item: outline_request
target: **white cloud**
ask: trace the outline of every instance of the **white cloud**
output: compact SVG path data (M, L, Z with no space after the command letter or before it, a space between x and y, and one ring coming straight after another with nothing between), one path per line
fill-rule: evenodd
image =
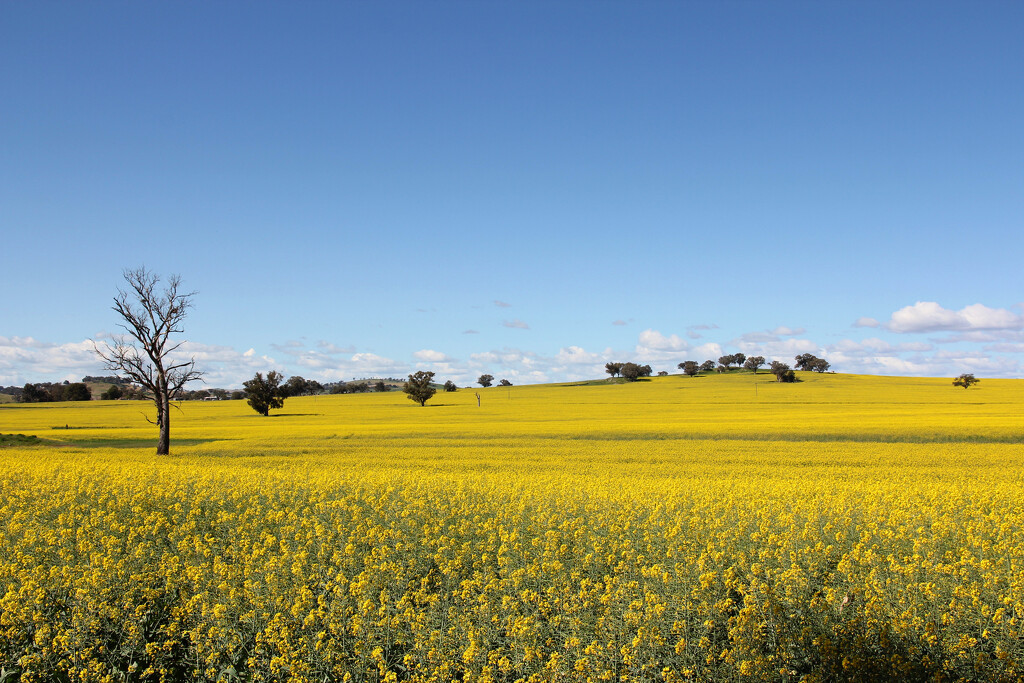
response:
M1024 354L1024 343L996 343L984 347L984 350L993 353L1010 353L1015 354L1019 353Z
M645 363L668 363L671 369L675 368L678 363L686 359L681 356L692 356L705 359L710 358L716 359L723 354L721 345L717 343L707 343L697 346L692 345L686 340L675 334L667 336L656 330L649 329L640 333L634 352L635 357L615 360L637 361Z
M437 375L449 378L456 376L463 376L463 368L462 368L450 362L435 362L430 364L430 370L434 371Z
M779 360L790 363L795 356L804 353L811 353L817 355L822 355L821 347L815 342L805 339L771 339L759 340L747 338L753 335L743 335L735 344L742 352L749 356L760 355L769 360Z
M506 348L500 351L493 351L471 354L471 361L478 364L492 364L508 366L519 364L531 364L536 362L538 358L537 354L532 352Z
M859 317L853 324L854 327L871 328L876 328L880 326L879 321L873 318L869 317Z
M497 307L504 308L508 308L512 305L508 303L503 301L498 300L494 300L493 304Z
M317 348L321 350L323 353L330 354L340 354L353 353L356 351L355 347L350 346L344 347L339 347L332 343L323 340L317 341Z
M183 359L194 358L197 370L204 372L203 383L209 387L230 388L240 387L242 382L249 379L257 372L265 372L271 370L280 370L274 358L264 355L257 355L253 347L242 353L231 347L219 345L211 345L194 342L184 342L176 355Z
M952 333L944 336L932 338L931 341L942 344L967 343L1024 342L1024 331L1014 330L974 330L956 333Z
M741 346L753 344L766 344L780 342L782 337L789 336L795 336L804 334L806 330L803 328L792 328L785 326L779 326L772 330L749 332L743 334L737 339L730 342Z
M685 351L690 348L690 344L676 334L666 336L656 330L648 329L640 333L638 339L637 350L642 349L653 352L660 351L672 351L674 352Z
M554 358L555 362L564 365L598 364L606 362L602 354L587 351L581 347L577 346L562 347Z
M88 340L62 344L41 342L31 338L15 338L0 337L0 385L19 385L28 382L61 381L77 381L85 375L101 375L110 374L93 350L92 342ZM257 371L275 369L276 364L273 358L257 355L253 348L242 353L230 347L184 341L170 357L176 360L195 359L197 369L204 372L204 381L208 386L231 387L238 386Z
M424 349L412 353L413 357L420 361L437 363L449 360L445 353L428 349Z
M88 340L59 344L43 342L30 337L8 337L0 336L0 385L21 385L28 382L63 381L80 381L82 376L107 374L100 359L94 352L92 342Z
M544 357L534 352L511 348L471 354L465 373L474 379L479 372L487 372L499 378L503 377L509 379L518 378L519 383L524 383L528 377L543 377L549 379L529 381L551 381L549 372L554 363L552 358Z
M371 369L380 369L396 367L396 362L391 359L371 353L357 353L352 355L350 361L353 366Z
M958 311L946 309L935 302L917 302L913 305L905 307L893 313L886 327L893 332L902 333L950 331L1005 330L1024 330L1024 316L1015 314L1007 309L994 309L979 303L968 306Z
M846 339L826 347L826 353L842 353L849 356L862 357L885 355L894 355L909 352L925 352L934 349L933 344L922 342L903 343L894 345L879 338L870 338L858 341Z
M1017 377L1021 375L1022 363L1013 357L996 355L996 349L942 350L932 353L936 348L932 343L918 342L892 344L876 337L857 341L846 339L826 347L825 356L832 364L834 369L844 372L866 374L951 377L967 372L993 377ZM1007 353L1017 353L1011 344L1010 348L998 350Z
M518 329L529 329L528 324L518 319L515 319L511 321L504 321L503 324L504 327Z
M775 342L779 341L780 339L778 335L768 332L750 332L742 334L735 342L741 345L745 344L757 344Z
M708 360L708 359L715 360L725 354L722 346L716 343L708 343L693 348L690 355L694 356L693 360L697 360L701 359Z

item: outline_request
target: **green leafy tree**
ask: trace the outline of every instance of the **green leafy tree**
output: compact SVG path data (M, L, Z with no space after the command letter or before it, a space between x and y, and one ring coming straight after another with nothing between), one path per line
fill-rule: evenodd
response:
M795 372L791 369L789 365L778 361L773 361L770 366L771 371L776 377L776 381L789 383L797 381L796 380Z
M121 398L124 393L119 385L114 384L101 394L101 400L116 400Z
M627 362L622 364L620 371L620 375L628 381L636 381L641 375L642 370L640 366L631 362Z
M309 395L317 394L323 390L323 386L318 382L314 380L308 380L300 376L291 376L282 386L286 397Z
M605 364L606 371L612 378L619 376L624 363L616 362L609 362Z
M696 376L700 370L700 365L695 361L689 360L678 364L678 368L683 371L684 374L691 377Z
M703 362L700 366L700 371L705 372L709 372L713 371L716 367L715 361L709 359Z
M955 386L960 386L967 389L971 386L980 382L973 374L965 373L954 379L952 383Z
M722 355L718 360L719 364L726 369L723 371L730 371L730 366L736 363L736 357L733 355Z
M456 384L451 380L447 380L443 387L445 392L455 392L458 388Z
M92 397L91 391L87 385L83 383L70 383L64 388L63 397L63 401L90 401Z
M806 353L795 356L795 365L797 370L812 371L821 373L825 372L830 368L830 364L824 359L809 353Z
M258 413L264 416L268 416L271 409L279 409L283 406L286 395L286 389L282 384L283 376L276 371L269 371L265 379L258 371L254 378L243 383L244 391L250 406Z
M748 357L743 364L744 367L751 370L756 374L759 367L760 367L766 364L765 358L761 356L754 356L752 357Z
M435 373L428 371L417 371L416 373L410 374L403 387L403 392L407 394L409 399L419 403L422 407L436 393L436 389L432 385L432 381Z
M26 383L19 394L19 402L25 403L48 402L53 400L52 395L45 389L35 384Z
M502 378L499 382L499 386L507 387L512 386L512 384L509 380Z
M479 384L483 387L486 388L491 386L494 380L493 376L489 374L484 374L479 376L477 382Z

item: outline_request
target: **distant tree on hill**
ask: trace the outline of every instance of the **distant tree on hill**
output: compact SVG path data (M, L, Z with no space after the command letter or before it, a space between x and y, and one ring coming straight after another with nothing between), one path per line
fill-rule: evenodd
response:
M512 386L512 383L508 380L503 378L499 381L499 385L502 386L509 387L507 386Z
M365 393L375 389L366 381L353 381L349 382L342 382L330 383L323 387L331 394Z
M432 385L433 378L436 373L428 371L417 371L416 373L410 374L403 387L403 392L407 394L409 399L419 403L422 407L436 393L436 389Z
M761 356L754 356L752 357L748 357L743 364L744 367L751 370L756 374L759 367L760 367L766 364L765 358Z
M810 370L812 365L817 359L817 357L809 353L803 353L795 356L795 366L797 370Z
M658 376L668 376L670 372L662 370L657 373Z
M620 375L628 381L636 381L641 375L641 366L631 362L622 363L620 370Z
M700 371L705 372L709 372L714 370L716 366L715 362L709 359L703 362L700 366Z
M747 357L742 353L737 353L733 355L733 361L736 366L739 367L743 366Z
M269 410L282 408L286 397L285 389L281 384L283 377L279 372L271 370L264 379L261 373L257 372L253 379L243 383L244 390L250 406L258 413L264 416L269 416Z
M775 375L778 382L795 382L796 378L795 374L788 364L783 363L779 361L772 361L770 366L771 372Z
M477 382L479 384L484 388L489 387L492 385L494 378L491 374L484 374L479 376Z
M52 395L41 386L29 383L26 383L22 389L18 398L19 402L26 403L49 402L53 400Z
M387 384L382 380L378 380L374 386L374 390L381 393L389 391Z
M804 353L795 357L795 365L797 370L813 371L821 373L826 371L830 368L830 364L823 358L819 358L812 354L808 353Z
M971 386L980 382L973 374L965 373L953 380L952 384L955 386L961 386L966 389L967 389Z
M101 396L101 400L116 400L121 398L124 392L119 385L113 383Z
M320 384L312 380L307 380L300 376L292 376L282 385L281 389L285 397L299 396L312 394L323 388Z
M695 361L689 360L681 363L676 367L682 370L685 375L692 377L697 375L700 370L700 365Z
M135 384L126 385L123 390L124 391L123 398L129 400L145 400L151 398L143 387Z
M729 372L729 367L723 364L719 364L715 369L718 373L725 373Z
M734 355L724 355L718 358L719 365L725 367L725 371L729 371L731 365L736 363L736 359Z
M614 378L620 374L622 369L623 363L615 362L608 362L605 366L607 374Z
M67 401L90 401L92 398L91 391L87 385L83 383L70 383L63 388L62 396L60 400Z
M457 391L457 385L451 380L447 380L444 385L444 392L453 392Z

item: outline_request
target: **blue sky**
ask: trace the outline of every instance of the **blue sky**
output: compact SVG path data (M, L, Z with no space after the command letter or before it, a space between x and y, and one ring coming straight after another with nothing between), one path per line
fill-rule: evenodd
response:
M1024 377L1024 298L1020 265L1024 242L1024 7L1019 3L669 2L33 3L0 3L0 267L0 385L74 378L102 371L87 342L118 332L110 304L126 267L178 274L198 293L184 336L211 386L231 386L270 368L323 381L433 370L466 386L484 371L520 383L600 377L607 360L638 360L662 369L738 351L786 360L803 351L825 356L839 372Z

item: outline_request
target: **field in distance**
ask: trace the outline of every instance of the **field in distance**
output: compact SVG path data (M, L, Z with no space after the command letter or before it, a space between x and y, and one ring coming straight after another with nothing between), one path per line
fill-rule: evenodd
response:
M143 402L0 405L0 433L39 437L4 440L0 453L0 530L0 665L27 681L86 676L138 680L409 680L772 680L1015 680L1024 675L1024 466L1024 381L987 379L969 391L951 386L950 380L800 373L801 383L779 385L769 373L697 377L669 376L632 383L498 387L438 394L423 408L398 393L296 397L264 419L242 401L188 402L172 413L172 457L156 457L152 409Z

